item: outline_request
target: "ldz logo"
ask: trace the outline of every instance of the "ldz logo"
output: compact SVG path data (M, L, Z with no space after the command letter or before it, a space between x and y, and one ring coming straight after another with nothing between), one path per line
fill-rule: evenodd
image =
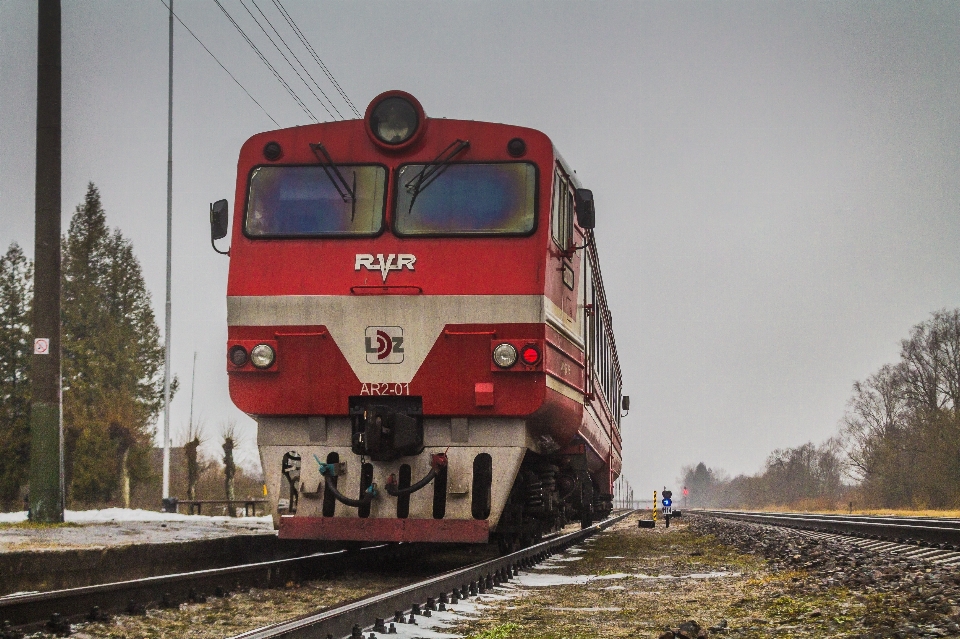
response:
M402 270L404 267L414 272L414 265L416 261L416 256L412 254L378 254L375 256L371 254L356 254L355 259L355 271L359 271L363 268L372 271L379 271L382 277L384 284L390 271Z
M393 326L367 327L365 333L365 346L367 362L373 364L396 364L404 361L403 337L403 331L401 327Z

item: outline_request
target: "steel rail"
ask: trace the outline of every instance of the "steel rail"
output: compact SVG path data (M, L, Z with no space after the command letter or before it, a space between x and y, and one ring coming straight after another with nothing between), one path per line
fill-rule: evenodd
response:
M919 518L829 515L798 513L778 513L708 510L697 510L691 512L702 515L805 530L811 530L899 542L915 542L943 548L947 547L960 548L960 520L952 518Z
M381 561L388 557L416 552L419 546L412 543L408 546L378 546L348 551L344 550L226 567L43 592L16 594L0 597L0 621L9 621L12 626L29 627L55 619L60 622L94 619L99 615L120 613L141 612L150 607L174 607L183 602L202 600L207 596L253 587L266 587L314 578L322 574L363 561Z
M514 553L447 572L410 585L385 592L342 605L319 611L294 620L282 622L236 635L233 639L323 639L329 637L357 636L358 632L385 632L383 620L417 612L425 602L442 601L449 593L456 592L458 597L485 591L515 575L517 570L530 566L617 523L636 511L628 511L578 531L555 537Z

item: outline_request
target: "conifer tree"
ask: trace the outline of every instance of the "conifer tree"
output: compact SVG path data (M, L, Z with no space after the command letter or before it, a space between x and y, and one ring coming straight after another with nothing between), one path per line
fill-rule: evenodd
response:
M70 500L87 503L109 502L121 495L128 504L131 484L142 483L149 478L149 454L152 447L153 423L163 404L162 371L164 351L140 266L131 244L118 229L110 232L97 188L90 182L83 204L78 205L63 243L62 281L64 422L66 435L67 482Z
M19 508L18 498L21 487L28 479L30 395L29 388L30 340L30 311L32 266L17 243L13 242L0 260L0 504L4 509Z

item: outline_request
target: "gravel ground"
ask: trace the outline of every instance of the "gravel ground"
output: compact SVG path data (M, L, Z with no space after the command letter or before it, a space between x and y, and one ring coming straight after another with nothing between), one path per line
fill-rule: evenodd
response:
M480 618L463 622L455 630L473 639L568 639L636 637L671 639L675 637L863 637L933 637L960 636L959 575L956 570L867 551L845 543L823 543L789 530L768 528L737 522L692 517L654 530L636 528L636 517L631 517L532 573L553 576L533 585L522 577L507 598L484 607Z

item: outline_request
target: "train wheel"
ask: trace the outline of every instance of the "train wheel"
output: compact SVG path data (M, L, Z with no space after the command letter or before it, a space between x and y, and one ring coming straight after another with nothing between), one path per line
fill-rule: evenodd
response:
M521 548L518 535L505 535L497 537L498 548L501 555L509 554L515 552Z
M588 476L581 481L581 505L580 509L581 521L581 528L587 528L593 524L594 513L593 506L593 486Z

